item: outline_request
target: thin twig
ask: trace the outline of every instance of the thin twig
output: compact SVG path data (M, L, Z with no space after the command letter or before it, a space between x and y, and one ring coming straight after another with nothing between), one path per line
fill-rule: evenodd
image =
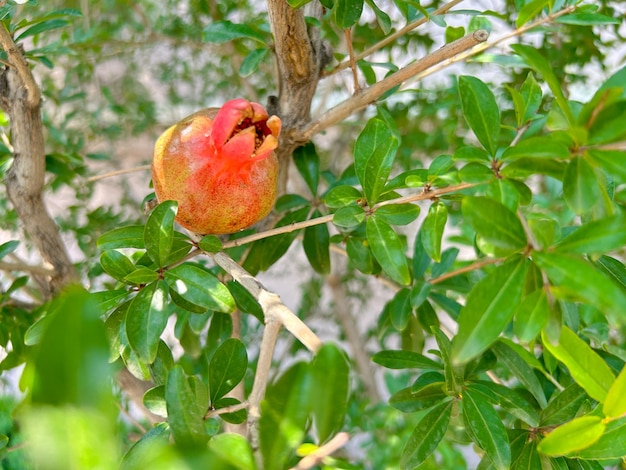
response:
M131 168L113 171L89 177L85 181L89 183L95 182L107 178L117 176L130 173L144 171L151 169L151 164L146 164L148 165L143 165Z
M431 284L436 284L464 273L472 271L493 264L504 261L507 258L487 258L482 260L481 260L463 267L454 271L449 272L428 281Z
M291 468L290 470L306 470L312 468L322 462L324 458L328 457L346 444L349 439L349 434L345 432L340 432L334 436L331 440L308 455L303 458L296 466Z
M360 93L360 86L358 80L358 76L355 58L354 57L354 52L352 42L352 38L351 31L349 28L344 30L345 37L349 53L349 60L350 68L352 72L353 80L353 93Z
M354 95L335 106L297 132L296 140L306 142L310 140L312 136L345 119L357 111L364 108L378 100L383 94L414 76L449 58L461 53L485 41L489 34L483 30L479 30L444 46L419 60L399 70L382 80L366 88L362 89L361 93Z
M21 271L28 272L36 274L45 275L52 275L56 272L52 267L40 266L29 265L25 263L15 263L0 261L0 270L5 271Z
M231 413L245 409L249 406L247 401L243 401L243 402L225 407L217 409L211 409L207 411L204 416L204 420L227 413Z
M416 28L430 21L430 17L422 17L406 25L402 28L355 56L355 61L358 61L368 56L382 48ZM431 16L441 15L447 13L450 9L463 1L464 0L453 0L432 12ZM334 68L325 74L325 76L331 75L350 66L350 60L345 60L339 64Z

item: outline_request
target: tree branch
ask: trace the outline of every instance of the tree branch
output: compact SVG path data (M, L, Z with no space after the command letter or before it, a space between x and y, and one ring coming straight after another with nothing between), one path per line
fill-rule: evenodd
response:
M402 28L360 53L353 57L356 62L368 56L391 43L416 28L430 21L430 17L422 17L406 25ZM464 0L453 0L433 11L430 16L442 15L448 12L453 7L462 2ZM350 66L350 59L343 61L331 70L323 75L325 76L329 76Z
M383 94L419 73L482 42L486 41L488 34L485 30L478 30L472 34L459 39L442 47L436 51L409 65L380 81L366 88L325 112L322 116L314 120L297 133L296 139L305 142L310 140L312 136L345 119L355 112L375 102Z
M313 452L302 458L296 466L291 468L290 470L304 470L309 469L323 462L323 459L331 455L346 444L349 439L349 434L345 432L340 432L334 436L331 440L326 443Z
M10 115L10 121L14 159L6 178L7 193L24 227L24 231L31 237L44 261L54 267L54 272L46 277L47 285L43 293L45 297L50 297L65 285L71 282L78 282L78 275L73 266L59 233L58 228L46 210L42 197L45 169L45 150L40 106L41 102L39 91L26 61L11 37L4 24L0 24L0 45L6 52L12 66L0 71L0 105Z

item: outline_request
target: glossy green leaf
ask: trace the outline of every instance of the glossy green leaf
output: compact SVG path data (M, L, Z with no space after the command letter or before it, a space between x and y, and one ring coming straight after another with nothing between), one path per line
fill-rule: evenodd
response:
M585 342L566 326L562 326L558 345L552 345L542 334L543 345L550 353L567 367L573 379L594 399L603 403L609 390L615 379L614 375L607 363Z
M519 118L521 118L519 125L520 127L535 117L542 101L542 92L541 88L534 77L533 73L529 72L526 79L520 89L520 94L524 102L524 112L520 114Z
M408 204L391 204L380 207L376 209L376 214L378 218L383 220L392 225L406 225L416 220L420 213L420 209L419 205L407 203Z
M162 417L167 417L167 410L165 396L165 385L159 385L148 390L144 393L142 401L145 407L152 413Z
M129 225L131 226L120 227L107 232L100 236L97 241L97 247L101 250L107 250L121 248L135 248L140 249L145 248L144 235L145 226L137 225Z
M559 253L537 252L533 254L533 259L540 269L546 273L551 283L551 290L557 297L567 300L579 301L597 307L606 313L610 321L617 325L624 324L623 306L626 305L626 292L612 279L590 263L578 256Z
M157 355L154 361L150 366L151 374L153 383L157 385L165 384L170 370L174 365L174 361L172 352L166 343L162 339L159 343L157 351Z
M363 7L364 0L335 0L333 10L336 25L342 29L347 29L351 27L360 19Z
M380 267L376 261L366 240L355 238L348 238L346 245L346 251L349 259L353 266L360 271L366 274L371 274L380 271Z
M606 426L600 417L596 416L582 416L560 426L549 433L538 445L537 450L544 455L555 456L565 455L586 448L598 440L604 431Z
M263 47L252 50L244 59L241 63L239 70L239 74L243 77L247 77L251 75L257 71L259 66L268 55L270 53L270 49L267 47Z
M69 25L71 23L67 19L58 18L40 22L20 33L15 39L15 41L19 41L32 36L48 31L61 28Z
M608 422L602 436L592 444L579 451L572 452L572 456L582 459L598 460L621 459L626 455L626 417L622 417Z
M377 353L372 356L372 361L387 368L394 369L407 369L412 368L428 370L442 370L442 365L426 357L419 353L413 351L399 350L385 350Z
M311 393L313 382L313 378L308 364L300 362L295 364L284 373L275 384L269 386L264 400L261 404L261 417L259 423L260 446L264 463L264 469L284 468L287 460L301 443L305 436L305 431L313 397Z
M299 172L313 196L317 195L317 190L319 181L320 163L314 144L310 142L296 149L293 154L293 160Z
M176 444L184 448L197 447L204 446L208 440L204 425L203 416L206 409L202 409L197 402L195 392L190 383L189 379L180 365L176 365L170 371L165 388L165 395L168 417L168 421Z
M11 240L4 243L0 244L0 259L13 252L16 250L20 243L18 240Z
M538 289L533 292L522 299L515 315L514 331L519 340L526 343L535 339L546 324L549 318L550 309L546 291L543 289Z
M314 226L308 227L304 229L303 245L304 251L311 266L318 274L326 274L330 273L331 264L329 247L330 245L330 234L327 224L319 224ZM321 216L320 212L316 210L312 213L312 218Z
M402 288L395 294L393 298L386 306L386 310L388 310L392 325L397 331L402 331L406 328L412 313L412 307L410 301L410 290L407 288Z
M311 370L313 378L313 388L312 392L315 397L312 404L313 417L318 437L318 441L321 445L342 428L348 408L350 366L345 353L338 347L331 343L325 343L317 353L311 365Z
M139 266L123 278L122 280L127 283L138 285L142 285L150 283L159 280L159 274L155 271L144 266Z
M338 209L333 216L333 224L341 229L350 230L354 229L360 225L365 219L365 211L361 206L355 205L351 205Z
M339 185L331 189L327 194L325 198L325 203L329 208L334 209L346 206L357 202L362 196L362 192L352 186L344 185Z
M626 217L622 216L613 216L602 219L590 221L581 226L560 241L554 248L559 251L582 254L601 254L618 249L626 245Z
M121 281L129 274L135 270L135 267L132 261L124 254L116 250L105 250L100 257L100 264L105 272L115 279Z
M411 275L409 269L407 258L404 252L404 248L398 235L388 223L379 219L374 214L367 219L366 226L367 239L371 248L373 254L385 273L393 280L402 285L408 285L411 281Z
M464 116L466 121L484 148L493 156L496 152L500 130L500 112L494 96L488 86L477 78L470 76L460 76L458 82L458 87Z
M148 254L158 267L164 267L170 254L172 248L174 236L173 228L174 224L174 219L177 213L177 203L174 201L164 201L157 206L151 213L147 220L144 232L144 242Z
M564 143L560 142L549 136L539 136L522 140L513 147L509 147L502 155L502 160L513 160L521 158L536 158L559 159L565 159L570 157L570 152L568 147Z
M211 438L209 444L209 448L224 462L228 463L230 468L241 470L255 470L256 466L253 452L249 442L245 437L234 433L221 433Z
M202 250L209 253L214 253L218 252L222 250L222 242L217 236L213 235L205 235L198 243L198 247Z
M558 23L583 26L587 25L597 25L620 24L620 19L601 14L584 12L576 13L577 12L571 14L562 16L554 20Z
M389 405L405 413L412 413L417 411L426 410L449 398L445 390L445 383L441 382L436 382L427 385L414 392L412 387L407 387L396 392L389 398Z
M444 334L441 328L431 326L431 330L435 338L444 368L444 374L448 393L455 395L459 395L464 381L465 369L465 365L460 365L453 363L451 355L452 343L446 334Z
M517 216L509 209L501 203L489 198L483 197L464 197L462 204L462 211L467 221L483 239L494 246L503 250L517 251L523 249L527 243L526 237L523 226Z
M477 446L481 448L487 455L496 469L501 470L505 470L509 468L511 463L511 452L505 427L491 404L484 400L479 394L474 391L468 389L464 391L462 399L463 411L463 419L468 433Z
M567 166L563 178L563 193L566 201L569 206L575 213L580 215L589 212L601 197L601 191L597 177L594 170L588 162L582 157L574 157Z
M603 412L606 417L614 419L626 415L626 367L624 367L610 387L603 405Z
M169 317L167 284L161 280L146 286L138 292L129 305L126 317L126 333L130 346L140 359L146 363L152 363L156 356L160 337L164 330Z
M584 403L589 399L584 389L575 383L573 383L560 392L556 392L551 398L549 404L541 411L540 422L540 426L550 426L559 425L569 421L575 418Z
M365 0L368 5L374 12L379 26L384 34L387 35L391 30L391 25L392 25L390 17L375 4L373 0Z
M170 458L174 461L173 452L167 452L172 448L169 446L170 436L170 429L167 423L163 422L157 424L153 427L136 442L132 446L126 453L123 458L120 466L120 470L134 470L138 468L159 468L155 466L151 467L158 461L158 464L169 465L173 462L167 460Z
M492 382L483 381L469 385L468 387L479 393L483 392L487 401L493 400L493 404L501 406L504 410L523 421L530 426L537 427L539 424L539 414L535 404L531 403L525 394L519 392L515 389L499 384Z
M264 44L266 43L264 35L245 24L236 24L229 21L215 21L206 26L203 31L203 37L204 41L219 44L233 40L240 39L252 39Z
M447 400L435 406L425 414L421 416L406 443L402 453L400 464L402 468L414 468L422 464L434 451L443 438L447 430L450 420L453 404L453 400Z
M525 24L534 18L544 10L544 8L547 8L550 2L549 0L532 0L527 2L520 8L516 22L516 25L518 28Z
M419 308L426 300L431 290L433 285L427 282L416 281L410 291L410 300L412 308Z
M541 74L548 85L554 96L559 107L565 116L568 123L573 126L575 120L572 111L561 88L561 83L554 73L552 65L535 47L523 44L514 44L511 47L532 69Z
M211 273L200 267L189 263L185 263L165 272L165 279L168 283L170 287L170 293L175 293L176 297L172 296L173 300L178 304L191 311L197 313L203 313L210 310L226 313L232 312L235 308L235 302L228 288L222 283Z
M540 383L533 370L533 366L526 361L524 357L506 343L498 340L493 346L492 350L496 355L499 362L521 382L535 398L542 408L546 407L547 403L545 393Z
M448 213L447 207L442 201L438 201L431 204L427 215L423 223L420 231L421 235L422 246L430 258L437 262L441 262L441 246L444 229L447 221Z
M371 207L378 201L386 183L399 145L398 139L386 123L379 119L373 117L367 124L356 140L354 148L355 171L363 189L366 200Z
M246 349L243 343L239 340L234 338L230 338L220 345L211 358L208 371L210 400L213 402L223 397L237 385L243 378L246 372L248 361Z
M454 362L461 364L466 363L488 348L498 337L513 317L522 295L524 281L529 263L527 259L520 257L516 257L503 265L498 267L476 284L468 296L465 306L462 310L459 319L459 330L453 341L452 356Z

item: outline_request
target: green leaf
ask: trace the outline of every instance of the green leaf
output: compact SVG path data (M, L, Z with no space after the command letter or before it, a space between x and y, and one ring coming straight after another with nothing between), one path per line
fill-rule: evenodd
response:
M222 250L223 246L221 240L217 236L213 235L205 235L198 243L198 247L202 250L209 253L216 253Z
M605 170L609 175L622 182L626 182L626 152L622 151L606 150L591 149L585 154L591 162Z
M378 218L383 220L392 225L406 225L416 220L420 212L420 206L413 204L407 203L405 204L391 204L385 205L376 209L376 214Z
M562 16L555 19L555 22L565 24L586 26L591 25L621 24L620 20L603 14L583 12L576 12L571 14Z
M24 31L15 38L16 43L17 42L40 33L57 29L64 27L70 24L70 20L58 18L40 22L29 28Z
M570 157L570 152L568 147L563 143L555 140L549 136L542 136L538 137L532 137L522 140L513 147L509 147L501 156L502 160L513 160L521 158L536 158L559 159L566 159Z
M605 312L610 320L616 325L624 325L623 305L626 305L626 292L616 282L583 258L572 255L559 253L535 252L533 256L533 260L541 270L545 272L551 282L550 288L553 294L565 300L579 301L593 306Z
M126 317L126 333L129 344L138 357L145 363L152 363L156 357L160 336L165 328L169 315L167 296L167 285L164 281L160 280L146 286L138 292L129 305Z
M435 406L426 413L420 417L403 450L400 463L402 468L414 468L422 464L434 451L446 433L450 420L452 408L454 402L451 400L447 400Z
M164 276L170 287L170 291L173 300L184 308L196 313L203 313L209 310L225 313L231 313L235 308L235 302L228 288L216 278L213 274L198 266L188 263L184 263L172 269L165 271Z
M220 418L229 423L236 424L241 424L246 422L248 414L246 408L231 412L225 413L227 412L220 413ZM242 402L232 397L224 397L212 403L212 406L217 410L231 406L238 405Z
M70 405L76 407L103 407L108 410L112 400L110 388L113 373L108 362L109 350L101 317L102 313L92 296L80 286L69 286L51 302L41 336L38 343L34 348L28 365L30 369L27 378L27 385L30 390L30 403L57 406L60 411L63 405ZM16 341L12 347L20 346ZM17 334L11 340L18 339Z
M536 408L529 400L525 394L519 392L515 389L496 383L484 381L469 385L473 390L483 394L489 402L492 398L496 398L493 403L501 406L504 410L523 421L530 426L537 427L539 424L539 414Z
M442 365L426 357L419 353L413 351L399 350L385 350L377 353L372 356L372 361L389 369L406 369L413 368L427 370L442 370Z
M173 245L174 235L173 227L177 211L177 202L173 201L164 201L157 206L151 213L146 223L144 234L144 242L148 254L158 267L164 267L168 258Z
M482 396L470 389L466 389L463 393L462 401L463 407L463 418L466 429L470 436L477 446L484 450L487 455L497 470L506 470L510 467L511 461L511 452L507 435L506 430L494 408L487 402L480 397Z
M606 395L614 381L615 377L609 366L591 347L566 326L562 326L558 345L553 345L542 335L543 346L557 359L567 367L572 377L587 393L591 397L600 402L604 402Z
M399 144L399 140L385 122L376 118L369 120L365 127L356 140L354 149L355 171L363 190L369 206L374 206L383 190L391 169Z
M393 298L386 306L386 310L388 310L392 325L397 331L403 331L408 325L412 312L412 307L410 301L410 290L406 288L402 288L395 294Z
M581 254L601 254L622 248L626 243L626 217L621 215L588 222L578 228L563 239L555 246L555 250L563 252L567 252Z
M383 34L387 35L391 30L391 20L389 16L384 12L375 4L373 0L365 0L368 5L374 11L378 24L382 30Z
M423 223L420 231L421 235L422 246L430 258L437 262L441 262L441 246L443 233L447 220L448 212L447 207L442 201L438 201L430 205L428 213Z
M326 223L304 228L303 247L307 258L312 268L319 274L326 274L330 273L331 264L329 247L330 245L330 235L328 227ZM312 218L320 217L321 213L317 210L312 213Z
M413 387L409 387L399 390L390 397L389 401L389 405L405 413L412 413L417 411L426 410L449 398L449 395L445 392L445 382L436 382L429 384L418 390L413 391Z
M559 107L565 116L567 121L570 126L574 125L575 121L573 113L561 88L561 84L554 73L552 64L533 46L520 44L515 44L510 46L532 69L541 74L548 85L554 96Z
M190 383L189 379L180 365L176 365L170 371L165 388L165 395L168 417L168 421L176 444L184 448L196 447L200 447L205 445L209 437L206 433L203 418L204 410L199 405L196 399L196 394Z
M489 243L498 248L512 252L521 250L526 246L527 242L523 226L517 216L509 209L501 203L489 198L483 197L464 197L462 204L462 211L467 221L482 238Z
M344 352L334 344L326 343L317 353L312 363L311 368L313 379L313 393L315 397L313 401L313 416L318 437L318 442L321 444L326 441L342 428L348 407L350 365Z
M457 365L452 362L451 356L452 344L450 340L439 327L431 326L431 330L435 338L444 367L444 373L448 394L459 395L464 381L465 369L465 365ZM423 305L429 305L427 302Z
M361 191L349 185L340 185L332 188L327 194L325 198L325 202L328 207L332 209L340 208L354 203L363 197Z
M209 447L223 462L227 462L231 467L226 467L240 470L254 470L256 466L252 449L248 440L244 437L238 434L232 433L221 433L212 437L209 443Z
M534 340L548 321L550 310L547 294L545 289L538 289L533 292L522 299L515 315L514 331L519 340L526 343Z
M547 401L541 384L535 374L531 365L514 349L502 341L498 341L493 345L492 350L504 367L517 377L519 381L523 384L534 397L542 408L546 408Z
M360 19L362 12L364 0L336 0L333 8L335 21L337 26L342 29L347 29L353 26Z
M143 405L152 413L162 417L167 417L167 410L165 396L165 385L160 385L147 390L144 394L142 400Z
M100 236L97 241L97 247L101 250L107 250L121 248L134 248L141 249L145 248L144 235L144 226L140 225L133 226L120 227L107 232Z
M264 469L275 469L284 468L287 460L301 443L305 436L305 430L313 398L311 393L313 378L308 364L300 362L295 364L284 373L275 384L269 386L264 400L261 404L261 417L259 423L259 430L260 446L264 462Z
M542 12L544 8L548 7L550 0L532 0L525 3L520 9L515 23L518 28L522 26Z
M244 345L240 340L234 338L230 338L220 345L211 358L208 371L209 381L209 391L211 403L223 397L235 387L243 378L246 372L248 361L246 349Z
M293 158L295 165L310 191L314 197L317 193L318 185L319 181L320 165L319 157L313 143L309 142L303 146L297 148L293 154Z
M10 240L10 241L0 244L0 259L11 253L16 250L19 245L20 242L17 240Z
M626 415L626 367L624 367L609 389L603 405L603 413L608 418L615 419L620 417Z
M372 274L380 271L380 267L376 261L366 240L352 237L347 240L346 251L349 259L356 269L366 274Z
M589 399L584 389L574 382L561 392L556 392L551 398L549 404L541 411L540 426L550 426L559 425L571 420L576 416L584 403Z
M367 219L366 228L367 239L373 254L385 273L393 280L402 285L409 285L411 281L411 275L409 269L408 263L401 240L397 234L387 222L380 220L374 214Z
M521 119L520 127L533 119L536 115L542 101L542 92L541 88L534 77L533 73L529 72L526 79L520 89L520 93L524 101L525 107L524 112L520 115Z
M604 432L601 437L592 444L581 450L573 452L571 456L583 459L603 460L614 459L622 459L626 454L626 417L622 417L608 422Z
M359 226L365 219L365 211L361 206L355 205L343 207L336 211L333 217L333 224L338 227L345 230L352 230Z
M582 416L560 426L552 431L538 444L537 449L541 454L552 456L559 456L568 454L588 447L599 439L603 433L606 426L600 417L596 416Z
M563 179L563 193L566 201L569 206L576 214L580 215L589 212L601 197L601 189L597 177L593 168L583 157L574 157L566 167Z
M266 42L263 34L253 29L249 26L244 24L236 24L229 21L217 21L211 23L204 28L203 33L203 40L207 42L215 43L219 44L233 40L240 39L252 39L266 45Z
M135 267L132 261L122 253L116 250L105 250L100 257L100 263L104 271L116 280L123 281L126 276L135 270Z
M460 76L458 82L458 87L464 116L466 121L484 148L494 157L496 151L500 132L500 112L494 96L490 89L481 81L478 78L470 76Z
M516 257L503 265L498 267L476 284L470 293L459 317L459 330L453 341L452 356L454 362L460 364L466 363L487 349L498 337L510 321L521 298L526 274L529 264L527 259L520 257Z
M239 69L239 74L243 77L247 77L251 75L257 71L259 66L270 52L270 49L266 47L263 47L252 50L243 60Z
M149 468L152 463L157 461L161 464L168 465L167 456L165 450L169 448L170 432L168 424L164 422L157 424L153 427L136 442L132 446L126 453L123 458L120 466L120 470L134 470L138 468Z
M155 281L159 279L159 274L155 271L144 266L140 266L131 272L122 279L125 282L137 285L147 284Z

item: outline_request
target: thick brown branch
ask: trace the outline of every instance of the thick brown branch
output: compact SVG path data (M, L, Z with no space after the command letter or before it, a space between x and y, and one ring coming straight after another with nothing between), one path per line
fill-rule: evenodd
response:
M39 91L28 66L4 25L0 25L0 44L7 53L12 65L0 71L0 103L10 116L10 121L14 159L6 177L7 193L24 227L25 232L29 235L38 249L44 261L52 266L55 272L48 277L48 288L44 295L50 296L68 283L79 280L77 274L71 262L56 225L46 210L42 197L42 189L44 184L45 160L43 129L40 106L41 101Z
M399 70L393 74L345 100L336 106L330 109L299 132L297 140L306 141L310 140L312 136L345 119L357 111L364 108L373 103L383 94L419 73L445 60L486 41L488 34L485 30L478 30L472 34L446 45L421 59Z

